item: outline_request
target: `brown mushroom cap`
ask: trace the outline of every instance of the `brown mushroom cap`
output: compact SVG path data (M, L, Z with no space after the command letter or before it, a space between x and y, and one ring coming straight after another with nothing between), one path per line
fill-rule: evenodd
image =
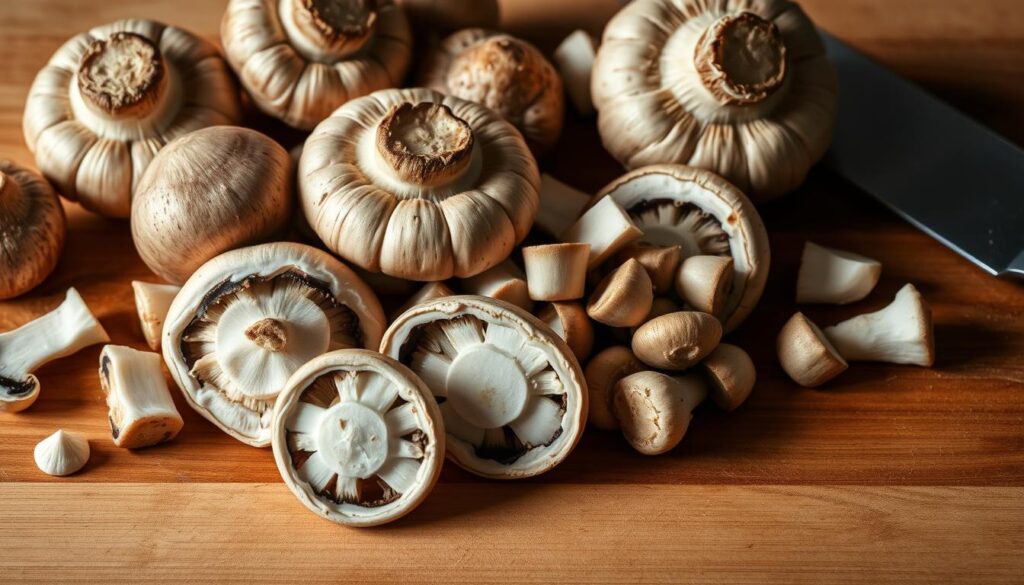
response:
M819 328L802 314L798 312L782 327L777 340L777 352L780 363L788 375L796 382L805 387L815 387L823 384L837 376L847 369L848 365L844 358L839 354Z
M589 409L588 420L593 427L600 430L611 431L619 429L619 424L612 410L613 388L618 381L627 376L646 369L645 365L636 358L627 346L613 346L603 350L594 356L587 365L584 372L587 383L589 398L588 405Z
M587 305L587 312L590 317L599 322L614 327L630 327L640 324L649 314L653 300L653 291L651 281L646 271L636 259L630 259L602 280L593 291Z
M16 297L38 286L55 268L64 245L66 230L66 222L62 206L56 194L43 177L9 160L0 160L0 299Z
M741 348L732 344L722 343L703 360L702 364L711 382L710 395L712 399L719 408L726 411L731 411L737 408L748 398L755 384L757 375L755 367L749 355Z
M633 335L632 348L635 355L642 361L652 367L669 370L684 370L698 363L713 351L718 345L722 335L722 328L720 322L709 314L692 311L680 311L658 317L643 324Z
M628 245L617 253L615 258L619 264L631 258L636 259L644 268L651 278L655 292L663 294L670 292L678 268L682 259L682 247L678 245L666 246L658 246L642 240Z

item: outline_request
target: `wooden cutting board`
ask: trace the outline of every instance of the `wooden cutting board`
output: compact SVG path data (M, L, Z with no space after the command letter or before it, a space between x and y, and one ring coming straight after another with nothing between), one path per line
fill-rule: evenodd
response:
M658 459L639 456L616 435L590 432L563 466L538 479L514 483L484 482L448 465L436 490L421 508L396 525L357 531L329 524L308 513L281 484L269 452L242 446L197 416L176 396L187 426L171 444L132 453L112 447L96 371L98 346L41 370L42 396L29 411L0 418L0 582L402 582L682 582L764 583L1023 582L1024 561L1024 286L993 280L825 171L816 171L799 192L762 210L772 238L772 274L762 304L733 340L751 352L761 375L750 401L733 415L702 410L680 448ZM1018 142L1024 142L1024 17L1019 0L814 0L803 3L819 24L940 94ZM913 281L935 309L938 360L934 369L866 364L854 366L825 390L803 390L787 380L774 359L774 336L793 311L793 289L800 250L806 239L859 252L881 260L885 271L876 292L855 307L807 307L809 317L826 324L885 305L902 284ZM223 0L6 0L0 6L0 155L31 165L21 134L21 110L31 79L61 42L80 30L122 17L151 17L216 37ZM56 305L67 286L77 286L116 342L145 348L135 317L130 280L155 280L133 251L127 223L95 217L70 204L68 248L56 273L31 296L0 304L0 330L11 328ZM548 47L577 22L597 32L617 0L506 1L507 26ZM571 119L560 148L541 167L581 189L594 191L620 172L600 147L592 121ZM88 434L93 457L83 472L64 480L44 476L32 463L33 444L60 426ZM257 123L289 146L301 137L262 121Z

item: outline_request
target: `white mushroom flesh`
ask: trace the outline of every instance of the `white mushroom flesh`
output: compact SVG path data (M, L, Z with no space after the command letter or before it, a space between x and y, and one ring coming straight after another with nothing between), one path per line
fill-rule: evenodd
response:
M844 359L851 361L874 361L925 366L933 365L935 356L933 327L930 309L914 286L909 283L898 291L893 302L877 312L860 315L838 324L824 329L824 334Z
M596 43L589 33L582 30L576 30L565 38L553 52L553 59L562 77L567 93L578 112L584 115L594 114L594 107L591 97L591 77L596 51Z
M590 254L588 264L588 270L598 266L608 258L628 244L644 236L644 232L634 222L618 203L609 197L599 201L584 213L561 237L562 242L576 242L590 244Z
M797 280L796 303L822 303L845 304L861 300L867 296L878 282L881 272L881 265L878 261L856 254L836 249L828 248L806 241Z
M534 226L554 237L560 237L580 216L592 197L588 194L581 192L545 173L541 177L539 194L540 198L540 204Z
M107 345L100 356L100 378L109 411L108 419L114 444L124 448L140 448L150 446L173 439L183 427L183 421L174 404L162 370L162 361L159 354L139 351L128 347Z
M45 473L52 476L64 476L72 474L80 470L88 461L90 454L90 449L88 441L84 435L80 433L61 429L39 442L34 449L34 460L38 468Z
M142 331L149 347L155 351L159 349L163 323L172 302L179 291L181 287L173 285L148 283L134 280L132 283L137 311Z

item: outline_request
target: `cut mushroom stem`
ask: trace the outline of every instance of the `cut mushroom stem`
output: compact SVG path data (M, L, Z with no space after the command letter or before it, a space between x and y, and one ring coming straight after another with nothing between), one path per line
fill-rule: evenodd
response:
M621 264L631 258L637 260L649 274L655 291L663 294L670 291L682 258L682 246L659 246L644 242L634 242L621 249L616 256L616 261Z
M554 51L553 59L560 73L571 101L579 113L585 115L590 115L594 113L594 107L591 97L591 77L596 51L596 43L592 36L583 30L576 30L565 38Z
M588 358L593 348L594 340L594 328L583 306L579 303L565 302L554 302L546 306L537 314L538 318L546 324L565 341L578 360L582 362Z
M37 368L50 361L70 355L88 346L109 341L107 333L93 315L76 290L72 288L67 291L66 300L54 310L12 331L0 334L0 411L17 412L26 409L38 398L40 383L33 373Z
M417 104L405 103L394 107L379 124L377 131L377 148L379 153L393 171L398 179L406 183L427 186L445 185L460 177L470 163L474 140L472 130L466 122L454 115L449 107L441 104L425 102Z
M798 312L782 327L777 340L777 352L780 363L784 370L795 382L805 387L814 387L822 385L848 369L848 364L816 325L802 314Z
M176 436L183 426L183 421L174 404L161 368L162 360L158 354L138 351L128 347L109 345L103 349L100 358L100 378L109 411L108 419L114 444L119 447L132 449L146 447L170 440Z
M537 301L567 301L583 298L585 291L586 277L590 246L584 243L562 243L527 247L522 250L530 298Z
M879 262L863 256L840 250L820 246L811 242L805 242L797 282L796 303L822 303L845 304L861 300L871 292L879 280L882 266Z
M632 340L632 348L635 355L642 361L652 367L668 370L684 370L698 363L711 353L718 345L722 335L722 327L719 321L710 314L692 311L681 311L657 317L643 324L634 334Z
M732 286L734 274L732 258L723 256L698 255L687 258L680 266L676 277L675 288L678 295L694 309L714 315L720 315L728 298Z
M587 312L590 317L599 322L614 327L629 327L641 324L650 312L653 301L653 289L651 280L646 271L636 259L630 259L602 280L593 291L587 306Z
M163 324L171 304L181 288L174 285L156 284L137 281L133 281L132 284L138 316L143 334L150 348L155 351L159 349Z
M392 313L392 320L393 320L409 309L417 305L440 298L455 295L454 291L444 282L439 281L427 283L411 296L397 309Z
M711 383L710 388L710 395L712 399L719 408L726 411L732 411L739 407L749 396L755 384L757 376L755 367L749 355L741 348L731 344L721 343L714 351L705 358L702 364Z
M334 61L342 59L360 50L372 36L378 16L376 0L283 0L281 10L282 24L299 52L312 61Z
M676 447L684 436L692 418L692 411L706 398L708 391L705 383L697 374L674 377L655 371L641 371L623 378L617 382L614 388L613 408L623 434L631 446L644 455L656 455L664 453Z
M642 237L644 233L633 222L629 216L613 198L605 197L584 213L562 236L562 241L586 243L591 244L588 269L592 269L598 266L608 258L628 244Z
M619 430L619 424L612 408L614 395L613 390L618 381L632 374L643 370L647 367L637 359L629 348L624 346L612 346L595 355L586 366L585 375L589 397L588 406L589 410L588 421L594 428L606 431Z
M825 335L844 359L854 361L875 361L902 364L911 364L929 367L933 365L935 356L933 326L930 308L913 284L907 284L898 291L893 302L877 312L860 315L824 330Z
M509 260L505 260L492 268L472 277L460 280L463 293L488 297L510 303L528 311L532 310L533 302L530 298L526 277L520 269Z
M723 15L707 28L698 41L694 57L694 65L704 86L717 101L724 105L744 106L763 102L782 85L786 71L786 50L780 31L774 23L748 11Z
M95 39L79 63L77 78L77 90L91 110L97 115L114 119L147 119L160 109L170 93L167 88L170 76L159 48L146 37L130 32L117 32L104 39Z
M545 173L541 175L540 192L540 204L535 223L536 227L553 237L559 237L568 230L579 217L591 199L590 195L577 190Z

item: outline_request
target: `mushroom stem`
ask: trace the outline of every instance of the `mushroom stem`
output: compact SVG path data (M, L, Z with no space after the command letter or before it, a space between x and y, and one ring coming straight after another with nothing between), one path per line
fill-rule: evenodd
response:
M378 17L378 8L376 0L290 0L291 10L282 10L282 23L298 51L310 60L329 63L346 57L360 50L372 37Z
M287 334L284 325L278 320L271 318L264 318L251 325L245 332L246 337L254 343L262 348L272 352L278 352L283 350L287 344Z
M474 138L470 126L444 105L426 102L417 104L405 103L394 107L381 121L377 129L377 151L399 179L407 183L426 186L436 186L450 183L460 177L468 167L472 157Z
M117 32L104 39L95 40L81 59L77 75L77 84L79 92L90 109L98 115L113 119L123 118L146 119L159 110L169 93L168 89L169 77L164 60L158 47L146 37L128 32Z
M786 51L781 34L775 24L751 12L724 15L710 25L704 32L697 43L694 56L694 63L704 85L717 101L724 105L746 106L764 101L782 85L786 72Z

